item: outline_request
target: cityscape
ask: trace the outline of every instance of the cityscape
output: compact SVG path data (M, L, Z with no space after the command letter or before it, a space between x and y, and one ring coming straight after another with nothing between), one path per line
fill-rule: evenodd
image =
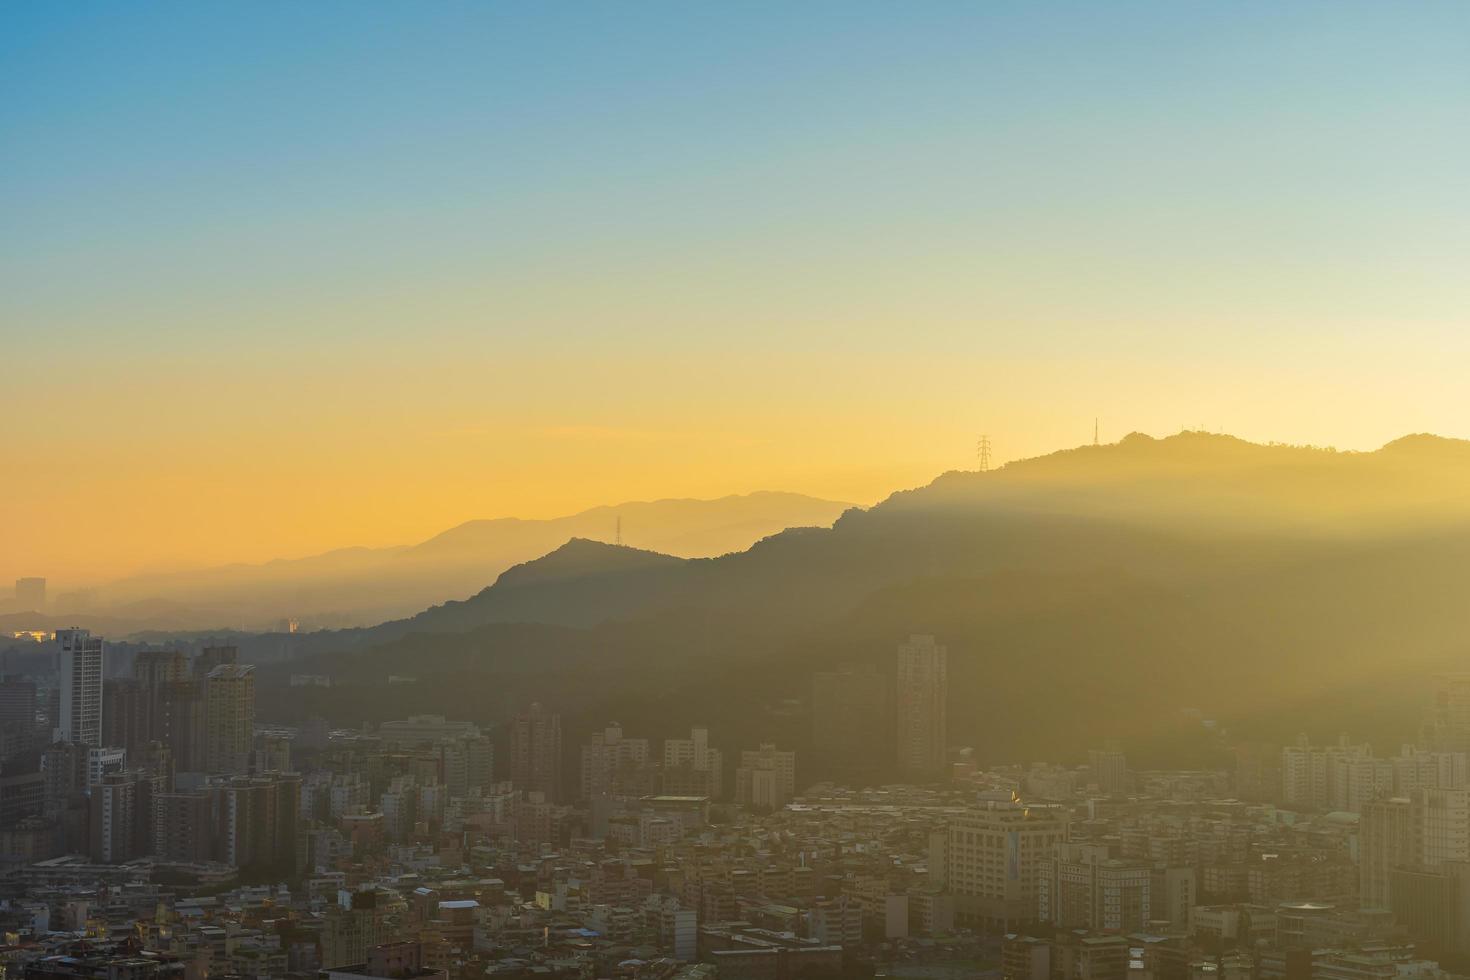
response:
M12 0L0 12L0 959L3 980L1470 980L1470 138L1470 3L889 1L707 2Z

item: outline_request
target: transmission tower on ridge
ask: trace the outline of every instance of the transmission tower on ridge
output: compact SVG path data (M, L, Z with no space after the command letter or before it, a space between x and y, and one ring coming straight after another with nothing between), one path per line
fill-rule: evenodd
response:
M622 526L621 515L617 515L615 522L615 544L620 547L623 545Z
M1094 446L1099 446L1099 429L1097 416L1095 417L1094 424Z
M989 435L982 435L977 442L977 455L979 462L979 472L985 472L989 470L991 461L991 445Z

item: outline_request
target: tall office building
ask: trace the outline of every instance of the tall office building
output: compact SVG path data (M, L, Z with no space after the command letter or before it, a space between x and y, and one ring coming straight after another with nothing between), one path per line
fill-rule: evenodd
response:
M864 776L872 772L885 773L892 767L893 721L890 704L890 678L872 665L842 666L833 671L814 673L812 681L812 743L820 766L831 772Z
M735 773L736 799L738 803L759 810L774 810L783 807L795 794L796 755L795 751L781 751L773 744L762 744L758 750L745 750L741 752L740 764Z
M543 793L548 801L554 802L560 799L561 767L561 730L560 717L537 702L514 718L511 727L511 779L518 790Z
M951 821L944 833L931 837L930 868L943 867L945 885L955 897L956 923L964 926L1008 928L1039 920L1041 881L1055 846L1068 841L1069 821L1065 808L1017 803L990 803L969 809Z
M60 692L59 715L56 726L56 739L63 741L76 742L91 746L102 746L102 700L104 644L101 638L93 638L88 630L72 628L57 631L56 640L60 648L59 688Z
M666 739L663 746L664 758L663 789L666 794L705 796L718 800L722 794L723 754L709 744L709 730L704 727L692 728L688 739Z
M39 612L44 611L46 604L46 592L47 580L42 577L24 577L16 580L15 585L15 598L18 611L23 612Z
M254 737L254 666L225 663L211 669L204 682L206 742L205 761L207 771L214 774L243 774L248 772Z
M898 649L895 694L898 765L902 771L912 777L938 777L944 775L947 758L947 648L936 643L933 636L915 634Z

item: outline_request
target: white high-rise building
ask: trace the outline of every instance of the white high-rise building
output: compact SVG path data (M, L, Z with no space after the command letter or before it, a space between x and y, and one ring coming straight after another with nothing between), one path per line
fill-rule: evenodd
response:
M900 769L909 775L937 777L943 775L946 766L948 741L947 718L947 648L936 643L931 635L912 635L907 643L899 647L897 658L896 697L897 759Z
M102 746L102 701L104 644L101 638L93 638L88 630L73 628L56 631L56 639L60 649L59 681L60 685L60 711L55 727L55 739L97 747Z

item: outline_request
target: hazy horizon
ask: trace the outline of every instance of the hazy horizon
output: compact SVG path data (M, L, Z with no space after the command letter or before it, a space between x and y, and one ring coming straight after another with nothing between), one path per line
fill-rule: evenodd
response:
M989 433L999 462L1090 441L1095 416L1104 440L1204 426L1249 438L1370 449L1410 431L1470 437L1459 364L1469 349L1464 180L1470 149L1462 117L1470 82L1457 42L1470 26L1466 7L1244 3L1218 9L1157 4L899 8L869 3L754 7L356 6L327 3L278 7L11 5L0 11L0 206L13 233L0 246L0 329L10 365L0 575L107 578L138 567L192 567L411 541L474 517L556 515L611 501L777 489L863 503L972 463L976 437Z

